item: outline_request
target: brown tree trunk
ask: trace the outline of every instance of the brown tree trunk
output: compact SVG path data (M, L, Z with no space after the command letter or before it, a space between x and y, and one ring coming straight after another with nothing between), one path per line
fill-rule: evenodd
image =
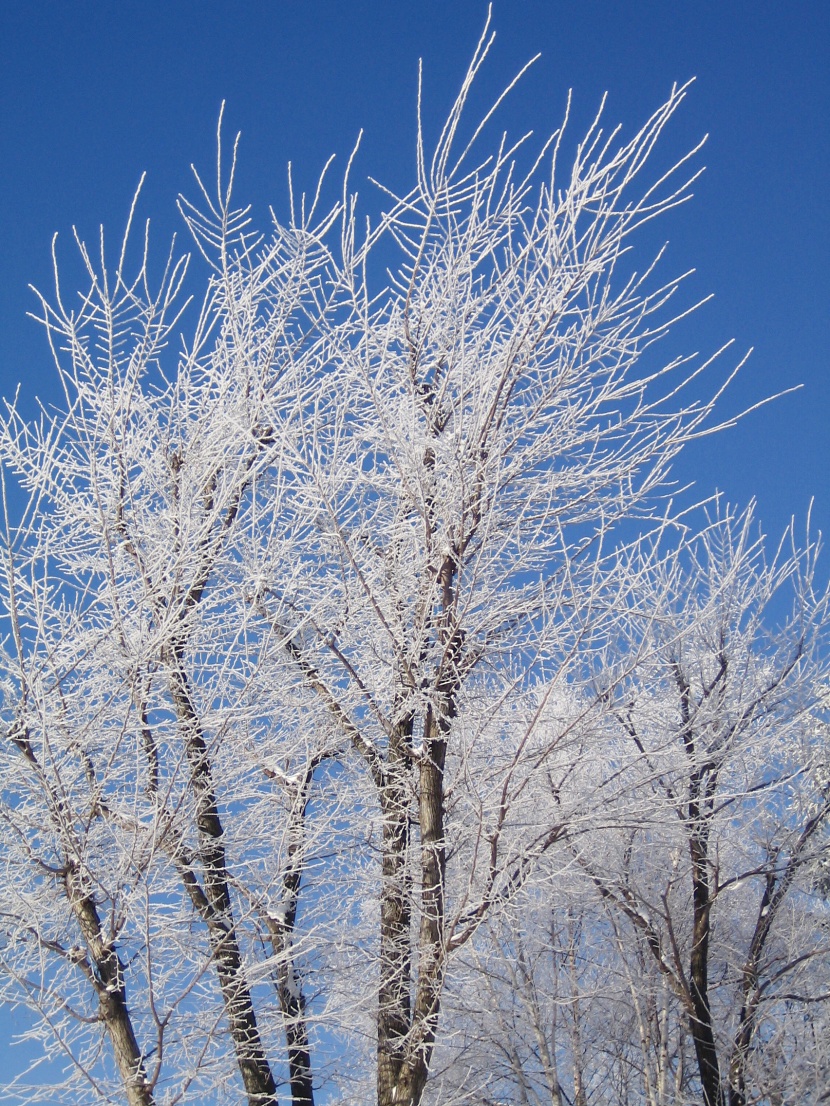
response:
M445 872L443 773L446 742L439 740L426 742L429 755L424 754L420 766L419 820L421 843L421 919L418 950L418 970L415 999L412 1003L411 926L411 882L408 869L411 770L407 758L401 759L401 749L390 755L387 782L383 797L383 880L381 910L381 979L378 1016L377 1106L418 1106L426 1084L438 1018L443 971L444 890Z
M446 950L444 946L446 865L444 775L448 736L455 713L464 633L452 627L455 582L458 564L455 554L444 557L438 577L440 592L440 618L436 627L443 654L436 677L433 703L427 708L424 720L423 749L419 758L418 809L421 870L421 914L418 941L418 967L414 1003L405 1038L397 1040L397 1055L391 1065L384 1056L382 1070L379 1032L378 1106L419 1106L425 1087L437 1032L444 978ZM412 914L407 903L406 966L405 978L407 1011L410 1000L409 928ZM412 756L409 748L413 727L409 721L401 750Z
M411 748L414 718L410 715L390 738L386 779L381 798L383 818L383 882L381 898L381 979L378 1020L377 1106L419 1106L427 1080L438 1024L446 954L444 945L446 868L444 775L448 736L455 713L464 633L452 625L458 558L452 552L444 557L438 575L440 614L433 625L443 652L435 677L434 697L424 716L423 749L418 758ZM418 940L418 967L413 1006L412 1000L410 879L407 870L411 765L418 759L418 809L421 879L421 913ZM434 466L434 452L430 449L424 459L428 469Z
M425 1086L437 1031L445 964L444 938L446 853L444 830L444 771L447 745L443 737L427 741L420 767L420 788L419 819L421 854L421 920L419 936L419 963L414 1015L414 1040L412 1103L417 1106ZM427 731L434 728L428 713Z
M689 1022L698 1064L705 1106L724 1106L719 1063L714 1037L708 990L708 958L711 903L709 893L708 874L705 870L705 861L695 857L693 845L693 900L694 918L689 980L693 1012Z
M288 829L287 864L282 878L283 896L280 917L268 919L272 948L277 959L276 988L284 1020L289 1067L289 1078L293 1106L314 1106L311 1060L305 1009L305 1000L298 977L293 952L293 944L300 889L305 861L305 820L309 794L317 761L310 766L294 798Z
M152 1090L147 1079L143 1056L139 1047L127 1004L123 965L112 942L105 937L94 897L89 893L76 860L68 860L63 875L63 884L72 913L77 922L87 950L76 961L92 983L98 999L99 1013L110 1040L116 1064L123 1084L128 1106L155 1106ZM7 735L43 779L43 774L32 746L28 729L12 727ZM61 810L62 802L47 784L46 791L54 810Z
M116 1063L123 1085L128 1106L153 1106L154 1100L146 1075L143 1058L135 1034L127 1005L123 966L114 947L105 939L95 901L85 890L76 865L70 865L67 870L65 884L68 898L84 939L87 951L86 967L94 985L98 1000L100 1015L111 1042Z
M683 745L691 767L688 802L685 813L692 872L693 910L693 930L689 969L689 986L691 1005L689 1024L694 1045L705 1106L725 1106L718 1055L715 1043L708 989L708 958L710 933L711 895L708 848L712 797L716 789L717 771L715 763L701 763L701 752L694 729L691 688L680 666L675 665L675 678L680 695ZM726 672L726 661L722 658L721 676Z
M177 716L183 732L192 788L195 796L200 858L203 871L204 890L201 896L188 888L207 926L213 961L216 967L229 1028L249 1106L278 1106L275 1081L261 1042L252 999L245 975L236 933L225 863L222 826L218 811L209 756L199 720L191 698L181 652L176 651L170 682L171 692Z

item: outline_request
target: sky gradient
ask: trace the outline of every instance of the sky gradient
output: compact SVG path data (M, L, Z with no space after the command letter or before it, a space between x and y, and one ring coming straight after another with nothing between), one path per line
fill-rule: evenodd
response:
M71 227L92 240L101 222L117 239L142 171L149 174L138 213L150 217L159 254L178 224L176 194L192 192L191 161L211 172L219 104L226 99L227 132L243 131L238 194L265 220L269 203L284 213L287 161L293 161L300 181L309 184L332 152L342 167L361 127L366 131L354 181L372 175L403 189L413 175L417 62L424 57L426 133L434 133L454 96L487 14L484 0L294 0L121 0L110 2L25 0L0 6L0 394L11 396L20 382L26 410L34 399L59 402L58 386L43 336L25 314L36 306L28 284L50 289L52 233L71 270ZM696 164L707 166L693 201L664 220L655 234L670 241L666 273L697 269L684 294L688 302L714 292L714 300L678 328L668 352L710 352L735 339L710 387L752 346L755 352L721 405L724 419L776 392L802 385L802 389L751 415L735 429L696 444L676 465L679 482L695 481L700 498L718 488L739 505L757 496L759 517L773 536L795 515L801 534L810 499L815 498L814 523L826 532L830 523L829 436L830 166L830 5L824 2L541 0L494 4L496 42L476 96L483 106L535 52L543 55L509 100L500 119L512 133L552 131L561 120L569 87L574 93L572 136L579 138L607 90L607 120L630 135L666 97L673 82L697 81L665 140L665 160L711 135ZM1 1014L0 1038L9 1023Z
M211 170L219 104L227 100L227 130L243 132L238 194L266 218L268 203L284 211L287 161L308 184L331 152L345 159L361 126L366 133L354 180L371 175L402 186L412 177L417 58L425 59L425 119L436 126L453 97L484 21L487 5L479 0L396 2L158 0L56 3L2 4L0 268L0 393L10 395L21 380L24 396L58 396L43 336L25 314L35 305L27 284L50 287L49 241L56 230L69 272L72 225L90 240L102 223L116 241L141 172L149 173L139 214L151 217L158 251L178 225L174 200L179 191L192 192L189 163ZM721 406L726 417L777 391L802 384L802 390L749 417L738 429L696 445L677 466L679 480L695 480L700 496L720 487L732 502L758 497L760 519L776 535L793 514L802 522L812 496L815 520L825 531L830 520L828 339L830 142L830 6L823 3L677 2L614 3L609 0L527 0L520 4L495 3L493 21L498 37L478 90L481 105L534 53L543 54L502 112L501 124L513 133L551 131L561 119L568 89L574 89L573 137L578 137L607 90L607 120L630 134L665 97L673 81L697 80L665 142L666 158L711 135L697 163L707 167L691 204L664 220L655 233L670 241L665 273L697 269L685 294L690 300L713 292L715 300L677 331L672 351L709 352L733 338L722 370L754 346L749 363Z

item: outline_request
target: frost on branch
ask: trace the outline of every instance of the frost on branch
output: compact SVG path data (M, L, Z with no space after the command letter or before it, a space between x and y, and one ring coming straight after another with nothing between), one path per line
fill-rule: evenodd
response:
M814 582L814 547L766 563L743 518L705 519L700 533L665 498L671 463L686 442L712 430L712 405L688 387L708 363L660 356L659 341L686 312L660 258L636 270L628 247L639 228L685 200L696 173L685 158L666 173L649 169L655 143L686 95L680 87L631 139L595 120L567 167L565 125L530 153L532 138L484 147L492 115L471 130L463 108L492 40L484 35L432 154L418 129L415 185L403 196L383 190L384 214L365 225L352 190L356 150L333 203L325 179L262 234L232 196L236 151L181 209L207 283L194 304L187 299L189 261L172 250L156 281L146 232L135 271L130 228L115 259L78 241L87 284L77 300L57 286L39 305L62 396L31 422L10 402L0 425L6 508L3 567L1 983L5 1000L26 1005L45 1055L69 1058L48 1102L331 1102L413 1106L423 1101L605 1101L624 1082L634 1103L741 1102L789 1073L802 1090L826 1071L826 1057L794 1034L792 1008L824 1027L827 1001L817 989L823 914L813 877L828 810L820 775L825 602ZM775 640L763 637L769 597L794 580L794 613ZM11 1099L45 1100L34 1076L6 1084Z

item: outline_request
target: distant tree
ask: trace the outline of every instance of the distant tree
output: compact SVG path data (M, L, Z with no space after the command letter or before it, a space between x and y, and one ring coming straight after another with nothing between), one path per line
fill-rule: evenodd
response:
M325 210L322 178L313 198L292 196L287 222L260 236L231 199L235 161L224 171L220 141L216 188L180 209L211 274L188 342L170 350L185 315L186 260L171 253L157 286L151 281L147 245L133 277L129 228L115 265L77 241L89 283L71 305L60 286L40 303L64 398L28 422L11 402L0 427L2 469L28 497L20 512L7 505L1 583L7 630L2 679L0 965L4 999L28 1007L45 1056L64 1060L61 1086L5 1085L19 1100L150 1103L229 1101L243 1093L249 1106L276 1106L284 1085L294 1105L340 1100L399 1106L421 1103L441 1036L444 994L453 1034L464 1009L453 989L522 896L533 893L556 850L582 865L578 902L559 894L550 926L577 990L580 913L589 887L620 907L606 933L630 942L620 883L574 844L578 828L601 834L595 794L565 786L591 769L614 721L627 748L628 688L639 703L703 694L696 662L668 688L651 652L626 634L645 576L622 569L666 522L650 517L673 458L709 417L713 402L677 399L699 368L642 357L674 322L666 307L679 281L653 282L655 263L636 273L626 258L632 233L687 198L690 180L674 179L687 160L639 185L658 137L685 95L679 88L630 141L602 131L598 115L563 179L561 129L528 158L524 141L476 154L485 120L462 140L462 110L492 41L486 30L430 159L419 127L416 184L361 233L348 165L340 202ZM631 646L608 681L588 679L613 637ZM568 1030L575 1074L590 1040L572 1003ZM758 1023L759 962L746 967L751 1039ZM767 857L764 869L790 902L796 881ZM652 781L664 827L675 778ZM695 838L690 796L672 831ZM782 844L801 872L799 845ZM633 762L640 773L650 754L645 744ZM698 754L681 761L694 778Z
M815 549L780 548L768 561L749 510L739 517L717 517L662 556L642 548L620 568L639 582L628 591L630 603L597 667L596 682L604 710L592 713L586 732L593 756L549 762L551 823L562 824L561 805L569 807L562 850L544 866L474 953L457 1017L463 1046L448 1068L448 1083L488 1074L505 1101L740 1106L749 1103L819 1102L830 1075L827 1035L830 1024L828 914L820 873L827 848L830 748L822 689L826 673L827 594L815 584Z
M615 683L607 701L620 731L639 754L640 786L623 777L633 797L616 850L605 836L599 866L590 847L580 859L603 899L638 933L681 1004L695 1051L700 1088L705 1106L746 1106L747 1102L809 1100L828 1079L827 1056L816 1056L809 1032L801 1039L795 1025L809 1023L815 1004L827 1005L825 980L830 966L826 910L817 893L815 872L830 812L827 778L830 749L821 693L826 676L827 592L815 586L815 548L781 547L769 562L749 511L733 522L718 517L694 540L649 572L652 587L643 586L625 638L641 657L632 674Z

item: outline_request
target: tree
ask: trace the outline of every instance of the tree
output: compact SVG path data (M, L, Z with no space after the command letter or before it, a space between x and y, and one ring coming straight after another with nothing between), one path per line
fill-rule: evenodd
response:
M641 578L615 569L640 547L672 460L709 417L714 402L676 399L700 369L647 352L674 322L666 307L680 281L651 286L656 262L636 273L626 259L631 234L688 197L690 180L674 181L689 159L639 185L658 137L686 94L679 88L631 140L603 133L598 115L561 181L562 129L533 154L503 138L489 158L475 152L498 101L468 139L459 138L466 98L492 41L486 29L430 160L419 127L416 185L360 234L348 163L340 202L324 208L325 181L262 236L231 198L236 155L225 173L220 136L216 191L180 208L210 274L191 337L176 354L169 347L186 314L186 259L170 254L157 288L151 282L147 243L132 278L129 227L114 267L78 242L89 285L73 308L59 287L40 303L65 399L29 423L12 403L0 427L2 463L29 497L16 522L7 508L2 589L9 627L3 691L3 989L39 1015L34 1034L67 1057L65 1100L163 1103L244 1095L250 1106L276 1106L282 1083L298 1105L332 1082L343 1101L366 1100L373 1080L379 1106L414 1106L422 1100L440 1036L443 997L484 926L493 926L588 814L583 793L550 801L550 771L577 776L595 753L592 717L609 707L639 656L639 646L611 684L585 685L586 662L635 602Z
M482 1009L464 1057L468 1071L499 1070L490 1057L502 1054L500 1087L518 1087L526 1102L681 1103L818 1102L828 1076L826 1049L819 1046L827 1030L827 911L816 866L826 852L828 743L821 696L826 663L827 592L815 587L815 548L780 547L768 560L749 509L740 516L714 515L704 528L663 553L643 547L619 569L639 580L596 671L604 712L591 715L593 758L563 766L550 758L553 804L579 809L572 792L593 798L591 818L567 818L568 851L547 862L547 881L536 880L479 952L468 979L467 1008ZM492 992L493 1001L476 1003L473 993Z
M817 901L810 905L815 861L823 847L822 831L830 815L830 795L826 790L827 740L819 715L828 596L815 586L814 546L766 559L762 543L752 536L752 510L733 522L719 517L692 543L653 573L653 599L644 624L642 610L632 611L631 647L648 650L633 676L616 683L608 701L615 720L642 758L643 784L628 818L618 873L609 879L586 857L585 867L600 893L639 933L685 1009L705 1106L740 1106L775 1094L756 1070L753 1094L748 1098L747 1079L767 1011L786 993L790 1002L810 1004L823 989L816 983L826 971L827 945ZM772 609L788 588L792 605L775 635ZM662 866L637 857L642 848L663 853Z

